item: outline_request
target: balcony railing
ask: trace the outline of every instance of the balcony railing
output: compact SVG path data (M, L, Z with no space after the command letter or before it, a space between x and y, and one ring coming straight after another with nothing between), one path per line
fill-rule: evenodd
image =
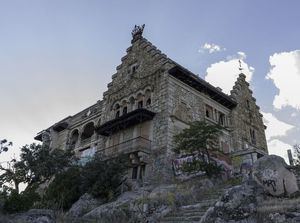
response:
M87 145L87 144L91 143L91 137L89 138L87 138L83 140L81 140L80 145L81 146Z
M151 145L151 141L148 139L144 138L140 136L140 137L135 138L118 144L116 145L111 146L104 149L103 149L97 151L98 155L99 153L104 156L114 156L121 153L127 154L128 153L142 151L146 153L150 153Z

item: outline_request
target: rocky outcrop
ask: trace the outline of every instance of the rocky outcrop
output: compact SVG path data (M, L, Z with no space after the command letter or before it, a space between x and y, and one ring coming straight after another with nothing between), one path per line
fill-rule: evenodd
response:
M119 223L125 222L123 223L128 222L134 213L129 212L130 208L130 204L134 202L135 200L139 199L141 195L139 193L131 192L126 192L120 196L116 201L104 204L92 210L83 216L83 219L101 219L101 222L121 222Z
M43 209L32 209L25 213L19 214L9 217L8 218L6 223L56 223L56 218L55 214L53 210Z
M215 203L215 205L208 209L208 210L202 218L200 222L203 223L224 223L228 222L237 223L245 223L256 222L254 216L256 212L256 194L257 192L254 185L244 184L243 185L235 186L227 190L221 198L220 200Z
M76 202L75 202L69 210L66 216L69 217L80 217L94 209L104 203L105 202L98 199L93 198L93 196L87 193L80 197L80 199Z
M291 195L300 190L299 189L297 184L297 180L293 172L287 169L287 165L284 160L284 159L278 156L274 155L268 155L270 156L265 156L256 161L253 167L253 176L257 183L263 187L268 193L274 196Z

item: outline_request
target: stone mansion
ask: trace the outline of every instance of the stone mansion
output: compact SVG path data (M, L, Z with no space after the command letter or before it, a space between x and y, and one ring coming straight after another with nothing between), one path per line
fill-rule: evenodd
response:
M265 127L262 120L262 116L243 73L240 74L229 95L223 93L221 89L213 86L166 56L142 35L144 26L135 26L132 35L131 45L126 51L126 55L121 58L121 63L116 69L116 73L112 75L112 80L107 86L107 90L103 94L103 99L99 101L75 115L69 116L37 134L35 139L47 144L52 148L71 149L83 160L89 158L97 153L106 157L112 157L121 154L127 155L131 162L131 167L128 171L128 175L132 180L161 178L168 179L174 176L171 163L174 158L173 147L173 136L183 129L188 127L188 123L197 120L204 120L227 127L220 139L220 150L216 155L226 160L236 158L241 163L252 163L258 158L268 153L265 132Z

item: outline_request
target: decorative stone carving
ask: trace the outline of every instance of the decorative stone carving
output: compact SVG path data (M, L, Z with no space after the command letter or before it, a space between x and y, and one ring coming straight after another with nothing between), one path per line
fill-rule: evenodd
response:
M131 33L133 38L132 42L133 42L142 36L145 25L146 24L140 25L142 26L135 25L134 28Z

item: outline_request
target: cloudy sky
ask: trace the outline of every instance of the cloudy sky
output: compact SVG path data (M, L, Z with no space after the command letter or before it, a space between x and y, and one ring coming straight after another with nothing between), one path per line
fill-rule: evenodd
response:
M136 24L147 24L143 35L171 58L213 84L222 88L224 92L229 92L238 74L238 60L242 59L242 66L263 114L267 127L267 138L270 152L286 157L286 150L296 143L300 143L300 33L299 25L300 17L300 2L296 0L285 1L263 0L200 1L159 0L148 1L142 0L118 0L113 1L89 0L0 0L0 138L6 138L14 142L14 147L9 153L0 155L0 160L7 160L14 155L18 156L19 146L33 142L36 133L65 117L74 114L102 98L102 93L106 90L106 86L130 43L132 27Z

